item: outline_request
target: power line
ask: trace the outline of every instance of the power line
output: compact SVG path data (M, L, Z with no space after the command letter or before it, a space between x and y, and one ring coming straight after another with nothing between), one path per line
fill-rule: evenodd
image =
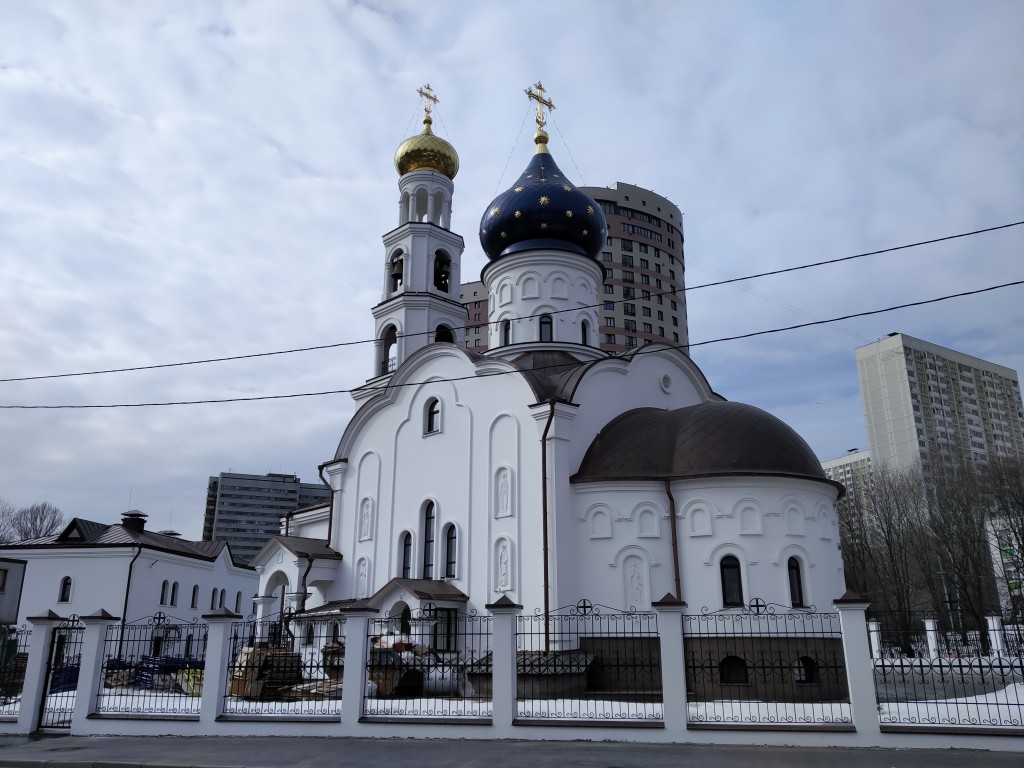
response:
M664 348L683 350L694 347L784 332L849 319L874 315L989 292L1003 288L1024 285L1024 279L994 286L868 311L778 328L681 345L656 344L650 350L638 349L634 354L646 354L659 351ZM0 409L36 410L129 408L210 404L290 399L352 393L354 389L339 389L313 392L183 401L150 402L144 403L57 405L0 405ZM431 382L453 382L519 373L515 370L480 373L448 379L431 379ZM379 388L414 386L422 386L425 382L408 382L397 384L390 381ZM547 367L565 367L561 364ZM543 370L543 366L534 370Z
M251 359L338 348L376 342L374 338L357 340L281 350L167 363L55 374L0 378L0 383L6 383L132 372ZM713 282L684 288L684 292L749 280L852 260L985 233L1023 225L1024 220L1011 223L957 234L813 263ZM598 309L609 303L617 304L635 301L634 298L602 301L591 305L575 307L568 310L556 310L545 314L557 314L570 311L577 312L582 309ZM651 292L651 296L676 295L677 288ZM411 334L401 334L405 338L434 334L433 330ZM478 326L474 324L457 328L452 330L467 330ZM527 315L515 319L519 321L532 318L537 315ZM820 323L835 322L832 320L824 320ZM487 322L478 325L491 325Z

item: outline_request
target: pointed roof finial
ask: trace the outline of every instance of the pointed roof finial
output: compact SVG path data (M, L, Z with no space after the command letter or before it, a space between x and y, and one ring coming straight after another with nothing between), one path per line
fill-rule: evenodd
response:
M433 104L439 103L439 99L434 94L429 83L427 83L416 91L424 100L424 108L425 112L424 123L429 126L432 122L431 112Z
M529 99L537 102L537 109L536 122L538 127L534 137L535 144L537 145L536 153L548 153L547 145L548 141L548 135L545 129L546 121L544 111L545 106L549 112L554 110L555 106L552 100L544 96L545 90L541 82L539 81L531 87L525 90L525 92ZM537 92L533 92L533 88L537 88Z

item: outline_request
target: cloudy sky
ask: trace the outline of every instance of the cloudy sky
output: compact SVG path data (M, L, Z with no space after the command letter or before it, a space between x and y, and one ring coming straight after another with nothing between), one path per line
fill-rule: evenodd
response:
M1024 219L1024 5L1019 0L775 2L401 2L336 0L155 2L0 0L0 379L168 363L360 340L373 335L370 308L380 296L381 235L398 224L394 148L420 127L419 86L429 82L441 99L434 126L461 154L452 227L467 240L462 276L472 280L484 263L476 235L479 216L530 159L532 126L524 88L541 79L557 107L549 126L552 150L563 170L581 184L635 183L671 198L684 211L688 286L1007 224ZM152 525L199 538L208 476L223 471L294 473L315 482L317 464L330 458L354 406L348 394L260 402L115 409L0 410L0 497L18 506L46 500L72 515L113 522L130 505L149 513ZM721 395L765 408L795 426L824 460L867 445L853 349L897 330L1024 371L1024 286L755 339L696 346L693 356ZM825 267L688 293L691 342L841 316L1024 279L1024 226ZM258 359L137 372L0 383L0 405L83 405L198 400L350 389L371 376L372 349L366 344Z

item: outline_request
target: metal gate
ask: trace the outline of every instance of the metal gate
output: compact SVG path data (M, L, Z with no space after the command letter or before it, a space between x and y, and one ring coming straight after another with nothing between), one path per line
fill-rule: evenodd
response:
M52 629L48 654L44 693L40 711L39 728L70 729L78 683L84 627L77 615L71 615Z

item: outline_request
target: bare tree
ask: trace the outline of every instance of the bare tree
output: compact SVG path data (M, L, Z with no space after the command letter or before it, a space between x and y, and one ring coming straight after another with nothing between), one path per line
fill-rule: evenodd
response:
M16 509L12 504L1 498L0 499L0 544L12 541L14 537L13 528L13 520Z
M14 541L19 541L47 536L57 532L65 525L65 518L59 508L48 502L41 502L16 510L11 517L11 533Z
M998 554L1002 573L997 574L1005 586L1010 617L1019 620L1024 612L1024 595L1021 590L1024 577L1024 457L994 459L985 469L983 476L992 504L989 531L994 549Z

